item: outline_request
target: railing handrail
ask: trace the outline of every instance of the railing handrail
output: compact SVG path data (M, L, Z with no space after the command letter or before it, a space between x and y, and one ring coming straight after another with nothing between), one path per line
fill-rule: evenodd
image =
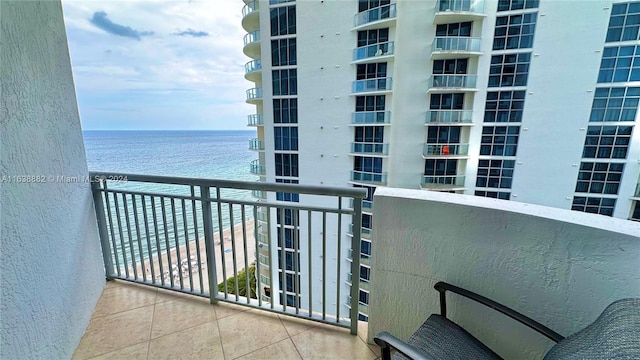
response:
M367 193L366 189L348 187L322 186L279 183L272 183L249 181L236 180L214 179L168 176L148 175L93 171L89 171L90 177L93 180L103 177L107 179L126 179L126 181L144 182L177 185L217 187L244 190L258 190L280 192L286 192L327 196L346 196L364 199Z

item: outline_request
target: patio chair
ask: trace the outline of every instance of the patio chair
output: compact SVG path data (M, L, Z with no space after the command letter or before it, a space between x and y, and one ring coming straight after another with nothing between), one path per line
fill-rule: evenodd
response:
M498 355L458 325L446 318L446 291L450 291L478 302L506 315L531 328L557 343L545 355L544 360L567 359L640 359L640 298L621 299L610 304L594 322L576 333L566 338L532 319L476 293L439 281L434 287L440 294L441 315L432 314L412 336L406 343L386 332L380 332L373 340L381 347L383 360L398 359L502 359ZM392 356L391 349L395 350Z

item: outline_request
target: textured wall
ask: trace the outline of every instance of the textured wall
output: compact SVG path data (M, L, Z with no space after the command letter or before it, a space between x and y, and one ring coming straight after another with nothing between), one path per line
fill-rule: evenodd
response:
M445 281L484 295L525 314L566 336L582 328L595 319L610 302L625 297L640 297L640 223L534 205L461 195L422 191L379 188L375 197L370 319L368 333L370 337L383 330L405 339L432 313L439 313L438 293L432 287L438 281ZM553 343L514 321L468 300L462 300L454 295L448 295L448 315L506 359L539 358Z
M1 183L0 300L0 359L62 359L71 357L87 325L104 283L104 272L89 183L63 183L47 179L47 183ZM0 121L1 151L0 176L32 175L59 176L77 176L88 174L60 1L1 1L0 98Z

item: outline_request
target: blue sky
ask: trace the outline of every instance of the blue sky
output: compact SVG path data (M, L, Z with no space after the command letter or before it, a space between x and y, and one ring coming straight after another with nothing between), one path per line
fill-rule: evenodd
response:
M245 91L254 84L243 79L244 65L249 59L242 52L244 31L241 26L241 9L244 4L241 0L127 1L123 0L109 1L63 0L64 15L83 130L111 129L246 129L246 116L255 112L255 107L245 104Z

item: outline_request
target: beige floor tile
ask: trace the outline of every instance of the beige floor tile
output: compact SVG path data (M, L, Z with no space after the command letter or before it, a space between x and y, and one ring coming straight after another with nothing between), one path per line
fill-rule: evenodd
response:
M154 317L151 335L152 339L189 328L194 326L216 320L216 315L214 306L210 304L208 300L196 298L177 298L176 300L158 303L155 306Z
M99 355L105 354L149 340L154 306L149 306L101 317L96 317L92 319L74 355L74 359L85 359Z
M151 340L148 359L158 360L167 359L173 360L184 359L223 359L224 357L217 325L215 321L213 321L158 338Z
M249 353L280 341L288 337L287 331L282 324L279 318L259 310L251 310L232 315L218 320L219 329L226 358L232 359Z
M377 357L359 337L350 335L348 330L338 329L332 330L319 327L315 327L291 338L303 359L363 359L372 360Z
M304 331L308 330L316 325L316 323L312 321L302 319L284 315L279 315L280 319L281 319L283 324L289 335L289 336L293 336L298 334Z
M97 304L93 314L93 318L117 313L142 307L155 304L156 295L156 289L151 287L143 287L131 284L123 284L110 286L105 288Z
M205 299L205 298L191 294L183 293L176 291L168 290L159 288L157 291L156 303L157 303L179 299ZM209 301L208 299L205 300Z
M255 351L251 353L238 358L236 360L291 360L302 359L299 354L292 341L288 337L287 339Z
M218 302L214 306L216 313L217 319L225 318L226 317L250 310L251 308L238 305L234 305L229 303L222 302Z
M131 346L102 355L89 359L92 360L118 360L122 359L133 360L147 360L147 353L149 345L149 342L145 342Z

